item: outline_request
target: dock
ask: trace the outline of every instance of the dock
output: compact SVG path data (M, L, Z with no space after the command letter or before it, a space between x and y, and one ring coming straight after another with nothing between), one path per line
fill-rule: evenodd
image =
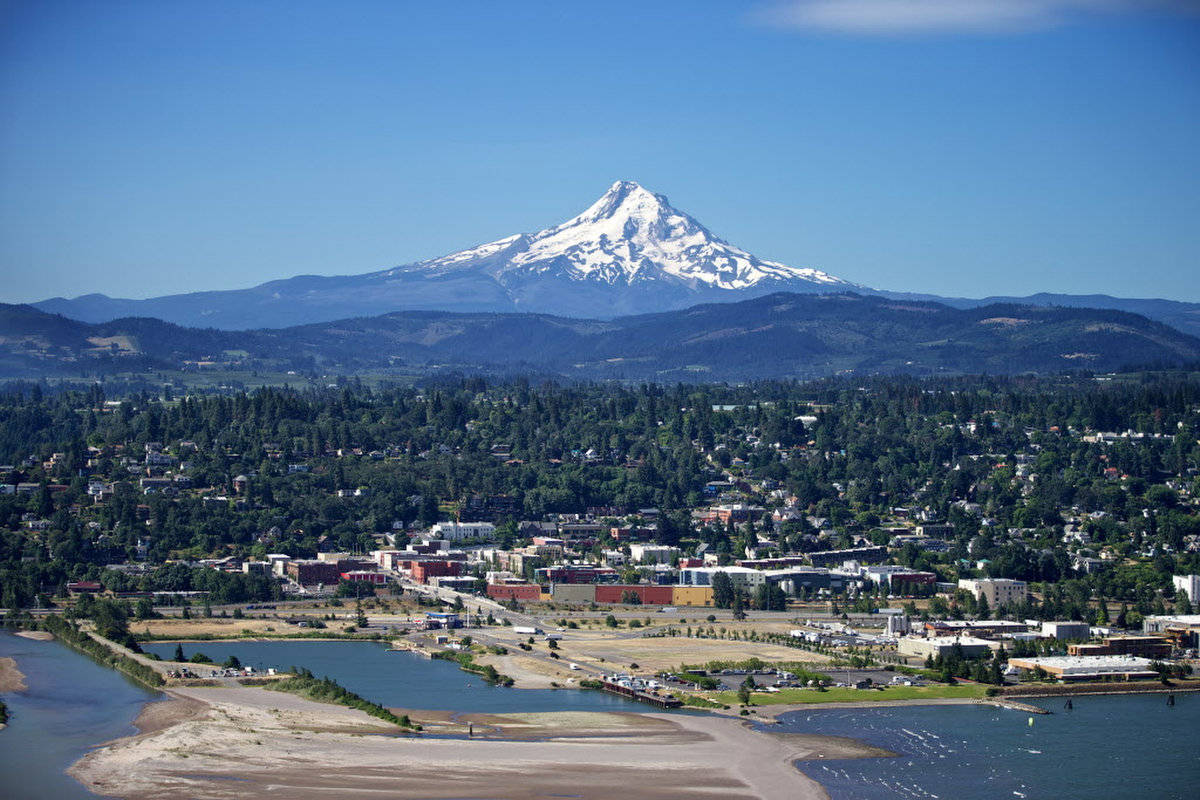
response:
M670 709L682 707L683 702L673 697L661 695L620 685L606 680L600 680L604 690L661 708Z

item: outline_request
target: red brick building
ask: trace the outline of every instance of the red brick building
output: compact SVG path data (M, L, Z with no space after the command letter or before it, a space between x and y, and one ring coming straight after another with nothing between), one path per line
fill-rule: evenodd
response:
M455 561L415 561L411 570L413 579L422 584L427 583L429 578L435 576L439 577L458 576L462 574L463 562Z
M334 584L339 583L343 569L338 563L313 560L294 560L286 563L285 568L287 575L302 586L309 586L319 584Z
M625 602L631 596L637 596L644 605L672 605L672 586L613 584L608 585L598 584L595 590L595 603L616 604Z
M509 600L528 601L538 601L541 596L541 587L536 584L489 584L487 588L487 596L493 599L505 601Z

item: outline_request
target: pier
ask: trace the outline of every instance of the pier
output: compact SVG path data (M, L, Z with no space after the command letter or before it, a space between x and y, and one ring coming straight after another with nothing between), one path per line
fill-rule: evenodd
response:
M659 708L669 709L682 707L683 702L675 698L632 688L605 680L601 680L602 688L607 691L653 705Z

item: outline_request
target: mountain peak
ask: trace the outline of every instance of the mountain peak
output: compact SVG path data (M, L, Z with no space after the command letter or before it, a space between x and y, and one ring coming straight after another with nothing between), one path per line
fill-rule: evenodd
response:
M613 216L624 208L631 212L659 211L671 208L666 196L652 193L634 181L621 180L615 182L598 200L576 219L585 218L596 220Z
M666 196L652 192L634 180L617 180L584 211L562 223L533 234L519 234L391 272L445 275L477 272L498 282L512 295L518 295L533 283L553 280L611 286L671 287L688 293L703 290L775 290L825 291L856 286L815 269L797 268L759 258L715 236L694 218L672 207Z

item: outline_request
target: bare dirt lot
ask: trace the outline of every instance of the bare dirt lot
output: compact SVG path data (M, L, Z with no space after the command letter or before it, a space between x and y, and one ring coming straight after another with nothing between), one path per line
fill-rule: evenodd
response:
M680 637L647 637L596 630L573 630L564 633L559 645L559 652L562 659L607 670L626 667L635 662L641 672L674 669L683 664L702 664L712 661L739 661L754 657L770 662L799 661L820 663L829 660L824 656L806 651L769 643Z

